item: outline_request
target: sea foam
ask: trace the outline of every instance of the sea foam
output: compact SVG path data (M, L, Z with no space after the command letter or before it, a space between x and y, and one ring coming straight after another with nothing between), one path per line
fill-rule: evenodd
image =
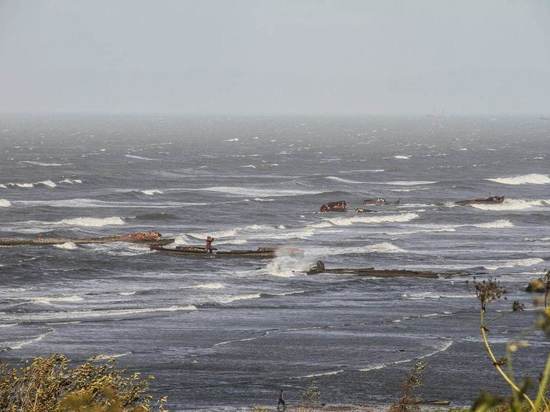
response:
M550 176L541 174L531 174L521 175L509 177L490 178L486 180L502 184L514 185L531 184L539 184L537 185L546 184L550 184Z
M336 226L349 226L358 223L366 224L389 223L401 223L408 222L419 217L419 215L415 213L405 213L401 214L394 215L374 216L367 216L339 217L326 220Z
M540 258L527 258L525 259L517 259L506 261L498 261L493 264L483 265L488 270L496 270L500 268L528 267L537 265L541 264L545 262L545 260Z
M58 222L54 222L54 224L58 224L74 226L91 227L100 227L112 225L123 225L125 224L124 220L119 217L93 218L91 217L79 217L75 218L64 219Z
M327 176L326 179L342 183L349 184L363 184L367 182L358 181L347 179L345 179L333 176Z
M146 195L151 196L152 196L156 194L162 194L164 193L160 190L154 189L150 189L152 190L143 190L140 192Z
M276 197L293 196L310 195L322 193L321 191L290 190L278 189L264 189L254 188L222 186L218 186L216 187L211 187L199 189L198 190L224 193L232 195L250 197Z
M472 207L482 210L491 211L517 211L524 210L536 207L541 207L550 206L550 201L546 200L535 200L513 199L505 199L502 203L486 204L471 204Z
M70 250L74 250L78 248L78 246L73 242L64 242L66 243L60 244L55 245L53 246L59 249Z

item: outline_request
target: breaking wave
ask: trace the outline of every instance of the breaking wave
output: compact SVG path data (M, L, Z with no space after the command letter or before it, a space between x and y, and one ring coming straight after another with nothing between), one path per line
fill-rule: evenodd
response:
M21 188L33 188L38 185L47 186L45 187L54 188L58 185L51 180L43 180L45 181L40 181L32 183L18 183L10 182L3 186Z
M358 181L347 179L345 179L333 176L327 176L326 179L342 183L351 184L363 184L367 182Z
M79 311L49 312L39 312L33 313L33 321L42 322L85 319L92 319L106 317L122 317L154 313L188 311L196 311L197 307L193 305L187 305L183 306L177 305L167 307L163 307L116 309L83 310ZM27 319L29 314L21 313L1 313L0 319L5 320L14 320Z
M65 207L70 208L89 208L93 207L98 208L143 208L148 209L167 208L171 208L191 206L203 206L209 204L203 202L199 203L187 202L128 202L106 201L84 198L76 198L72 199L46 200L20 201L15 201L15 205L34 206Z
M0 207L10 207L12 205L11 202L5 199L0 199Z
M80 179L72 179L66 178L64 179L59 181L58 183L75 184L81 184L82 182L82 180Z
M496 262L494 264L484 265L482 266L488 270L496 270L500 268L528 267L537 265L541 264L545 262L545 260L540 258L528 258L524 259L518 259L506 261Z
M358 223L368 224L387 223L401 223L408 222L415 219L419 217L419 215L415 213L405 213L401 214L395 215L375 216L371 216L365 217L360 216L346 217L341 217L337 218L327 219L327 221L336 226L349 226Z
M148 161L153 160L157 160L155 159L141 156L135 155L127 154L124 156L131 159L144 160Z
M199 284L192 286L192 288L199 289L222 289L226 287L221 283L219 282L208 282L210 283L205 283Z
M83 298L77 295L74 295L70 296L48 297L34 297L30 299L34 303L44 304L51 305L55 303L77 303L83 301Z
M395 159L406 160L410 159L411 156L409 155L395 155L394 157Z
M340 370L325 372L314 373L312 374L296 377L296 379L302 379L319 377L336 375L344 372L344 369L340 369Z
M86 217L80 217L76 218L64 219L53 224L69 225L71 226L94 227L100 227L114 225L124 225L125 223L123 219L119 217L96 218Z
M268 189L248 188L236 186L233 187L229 186L218 186L212 187L198 189L198 190L225 193L232 195L250 197L275 197L296 196L320 194L322 191L289 190L279 189Z
M252 294L246 294L231 296L225 297L220 299L219 302L225 304L231 303L236 301L245 300L258 299L261 297L261 293L254 293Z
M528 175L523 175L508 177L492 178L486 179L486 180L502 184L512 185L533 184L541 185L542 184L550 184L550 176L541 174L526 174Z
M396 246L391 243L387 242L384 242L376 244L367 246L367 251L371 252L372 253L406 253L407 251Z
M503 203L495 204L472 204L471 206L478 209L482 210L491 211L516 211L528 209L536 207L541 207L550 206L550 201L546 200L534 200L512 199L505 199Z
M17 350L21 349L25 346L38 342L42 340L51 333L53 332L53 330L49 330L49 331L29 340L17 342L9 346L9 349L13 350Z
M413 362L413 361L418 360L425 359L446 351L455 343L451 340L444 342L437 347L435 347L433 351L423 355L414 358L406 359L391 362L376 364L372 365L365 368L359 369L362 372L366 372L374 370L378 370L386 368L390 366Z
M501 220L495 220L497 221L471 225L479 228L494 229L501 229L510 228L514 227L514 225L511 221L503 219Z
M304 256L310 257L309 261L313 261L313 260L323 256L328 256L352 254L379 253L408 253L408 251L398 247L388 242L383 242L375 244L363 246L337 247L317 247L309 248L304 251Z
M151 196L152 196L156 194L162 194L164 193L160 190L154 189L150 189L152 190L143 190L140 192L146 195Z
M380 184L394 185L397 186L413 186L428 185L438 183L434 181L390 181L388 182L380 182Z
M114 354L100 354L93 356L88 359L88 361L94 362L101 361L105 361L114 359L127 356L132 354L132 352L124 352L126 353Z
M66 242L62 244L55 245L53 246L59 249L70 250L74 250L78 249L78 246L73 242Z
M32 165L48 167L58 167L66 165L68 165L69 164L55 163L50 163L35 161L21 161L18 163L23 163Z

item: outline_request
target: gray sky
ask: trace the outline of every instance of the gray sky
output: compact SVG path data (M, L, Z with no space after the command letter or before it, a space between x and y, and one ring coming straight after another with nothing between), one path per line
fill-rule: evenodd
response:
M115 0L0 0L0 112L57 112L287 114L447 114L550 113L550 0L544 0L221 0Z

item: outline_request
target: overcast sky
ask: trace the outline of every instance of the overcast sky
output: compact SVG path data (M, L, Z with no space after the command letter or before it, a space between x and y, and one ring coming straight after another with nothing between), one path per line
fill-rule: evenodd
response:
M0 112L70 112L242 114L451 114L550 113L550 0L544 0L228 0L38 0L34 1L0 0Z

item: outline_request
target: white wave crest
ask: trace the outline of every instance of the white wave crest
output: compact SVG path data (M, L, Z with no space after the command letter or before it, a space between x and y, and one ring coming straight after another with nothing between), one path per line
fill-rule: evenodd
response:
M541 264L545 262L545 260L540 258L528 258L524 259L518 259L506 261L498 262L493 263L495 264L483 265L488 270L496 270L500 268L528 267L537 265Z
M154 189L150 189L152 190L143 190L140 192L146 195L151 196L152 196L156 194L162 194L164 193L160 190Z
M12 205L11 202L5 199L0 199L0 207L10 207Z
M91 358L87 359L92 362L103 361L114 359L126 356L131 355L131 352L125 352L127 353L113 354L100 354L93 356Z
M342 183L351 184L362 184L367 182L365 182L358 181L347 179L345 179L333 176L327 176L326 179Z
M179 236L175 236L174 241L166 246L168 248L174 248L181 245L188 245L192 243L189 238L185 235L177 235Z
M410 159L411 156L409 155L395 155L394 158L397 159L402 160L406 160Z
M32 303L37 303L51 305L55 303L77 303L83 301L83 298L77 295L74 295L70 296L48 297L35 297L31 298Z
M542 184L550 184L550 176L541 174L534 174L530 174L508 177L503 177L486 179L486 180L502 184L512 185L533 184L541 185Z
M246 294L231 296L225 297L219 300L220 303L226 304L231 303L236 301L245 300L257 299L261 297L261 293L254 293L252 294Z
M48 167L58 167L63 166L68 164L56 163L50 163L35 161L21 161L18 163L24 163L32 165Z
M49 180L46 180L42 181L36 182L36 185L43 185L51 188L55 188L57 185L53 181Z
M394 215L376 216L365 216L341 217L337 218L327 219L327 221L336 226L349 226L358 223L368 224L387 223L401 223L408 222L419 217L419 215L415 213L405 213L401 214Z
M119 217L96 218L86 217L80 217L74 218L64 219L58 222L54 222L54 224L58 224L71 226L94 227L100 227L114 225L123 225L125 224L124 220Z
M32 183L7 183L7 186L13 187L24 188L34 188L36 184L37 185L41 185L46 186L50 188L54 188L58 185L51 180L43 180L45 181L41 181Z
M503 203L491 204L472 204L471 206L478 209L482 210L491 211L516 211L528 209L536 207L544 207L550 205L550 201L546 200L535 200L513 199L505 199Z
M221 238L235 237L237 235L238 229L239 228L233 228L235 229L230 229L218 231L199 233L189 233L189 236L193 237L193 238L202 240L206 239L206 237L210 235L216 239Z
M8 347L12 350L17 350L21 349L25 346L38 342L42 340L48 335L54 331L52 330L51 330L47 332L29 340L25 341L17 342L14 344Z
M32 183L7 183L7 186L13 187L26 188L33 188L34 186L34 184Z
M114 242L112 243L98 244L94 244L86 245L85 248L96 252L108 254L112 256L134 256L152 253L154 252L151 249L145 245L133 244L122 242Z
M81 184L82 182L82 180L80 179L72 179L66 178L64 179L59 181L58 183L75 184Z
M428 185L438 183L434 181L389 181L387 182L380 182L380 184L384 184L398 186L413 186Z
M396 246L391 243L387 242L384 242L376 244L372 245L369 245L367 248L368 251L374 253L406 253L407 251Z
M344 372L343 368L339 370L326 372L322 372L316 373L311 374L297 377L296 379L314 378L316 377L329 376L336 375Z
M382 363L369 366L365 368L359 369L360 371L365 372L376 370L383 369L390 366L407 363L417 360L425 359L446 351L455 343L451 340L450 341L446 341L434 348L435 350L423 355L419 356L415 358L407 359L400 360L386 363Z
M504 219L500 219L502 220L496 220L496 221L478 224L474 224L473 226L480 228L493 229L501 229L510 228L514 227L514 225L511 221Z
M276 257L268 263L263 271L265 273L274 276L287 278L293 276L297 273L302 273L306 271L311 267L315 260L315 256L312 254L305 254L302 256L298 254L292 253L292 250L288 248L279 248L276 253Z
M146 157L135 155L127 154L124 156L131 159L144 160L148 161L153 160L157 160L155 159L154 159Z
M17 205L34 206L42 206L74 208L145 208L160 209L180 207L203 206L208 205L208 203L180 202L145 202L103 201L94 199L80 198L74 198L72 199L46 200L18 201L13 202Z
M353 247L317 247L309 248L304 251L304 255L309 258L309 263L320 257L327 256L354 254L379 253L407 253L407 251L396 246L388 242L377 243L377 244Z
M192 288L199 289L222 289L226 287L221 283L219 282L208 282L210 283L205 283L199 284L192 286Z
M310 195L323 193L319 191L291 190L275 189L264 189L240 187L236 186L232 187L228 186L219 186L217 187L211 187L199 189L197 190L225 193L232 195L250 197L276 197L293 196Z
M40 321L58 321L80 319L85 319L107 317L121 317L153 313L188 311L196 311L197 307L193 305L182 306L176 305L168 307L158 307L144 308L122 309L88 310L75 311L53 312L38 312L33 315L33 320ZM9 314L2 314L0 319L14 320L27 319L29 315L21 313L11 313Z
M57 248L67 250L73 250L78 249L78 246L73 242L64 242L66 243L55 245L53 245Z

